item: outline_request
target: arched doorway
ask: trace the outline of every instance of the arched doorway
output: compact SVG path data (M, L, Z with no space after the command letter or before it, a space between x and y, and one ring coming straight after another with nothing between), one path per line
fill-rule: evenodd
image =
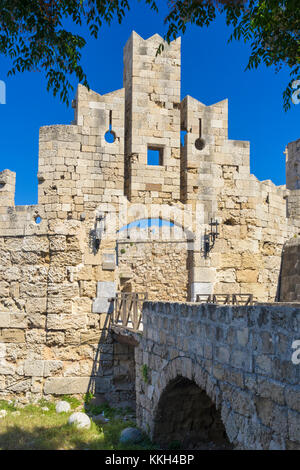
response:
M154 424L153 441L169 448L173 446L177 446L182 449L211 449L215 450L222 449L231 449L232 447L228 439L224 425L222 421L220 412L206 393L194 382L181 376L179 376L167 385L159 400L154 419Z

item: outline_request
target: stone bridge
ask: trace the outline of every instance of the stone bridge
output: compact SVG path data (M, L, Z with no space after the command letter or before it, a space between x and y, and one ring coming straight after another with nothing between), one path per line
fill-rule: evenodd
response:
M294 341L300 339L300 304L263 304L251 306L221 306L209 304L153 302L146 301L143 306L143 333L131 333L113 325L114 337L138 346L130 348L135 352L137 417L138 425L146 431L154 441L162 443L179 442L186 448L200 448L206 440L215 448L258 449L300 449L300 364L295 364L295 350L291 347Z

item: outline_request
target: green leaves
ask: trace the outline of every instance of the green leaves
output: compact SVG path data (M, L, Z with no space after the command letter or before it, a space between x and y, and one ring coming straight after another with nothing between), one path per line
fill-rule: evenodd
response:
M217 10L226 16L226 24L234 28L229 40L242 40L246 42L250 42L251 52L246 70L256 68L263 62L267 67L274 66L276 73L284 66L291 69L290 76L299 79L300 51L300 0L197 0L169 0L171 12L164 21L168 24L168 30L164 38L169 42L175 36L185 32L187 22L194 23L201 27L207 26L215 19ZM291 80L283 94L284 109L289 110L291 103Z
M7 75L12 75L18 72L37 70L44 73L47 78L47 89L52 91L55 97L58 93L62 101L69 105L69 91L73 89L70 80L72 75L84 85L89 88L87 77L80 64L82 49L85 45L85 39L62 28L63 18L71 18L76 25L87 23L91 36L97 38L103 22L110 25L115 17L121 24L131 6L127 0L0 0L0 53L12 59L12 67ZM195 24L201 27L208 26L216 17L218 11L226 16L226 24L234 29L228 40L242 40L250 43L251 52L246 70L256 68L262 63L269 67L274 66L276 72L284 66L290 68L291 80L283 94L284 106L286 111L290 106L292 90L291 85L293 80L299 79L300 53L300 0L168 0L170 10L164 21L168 28L164 38L168 43L185 32L188 23ZM154 0L143 0L153 11L160 12ZM164 48L161 43L156 54L161 54Z

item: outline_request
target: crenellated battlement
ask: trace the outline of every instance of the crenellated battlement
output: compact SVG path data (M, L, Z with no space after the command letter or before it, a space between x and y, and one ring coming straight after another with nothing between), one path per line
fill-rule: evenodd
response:
M157 49L164 40L157 34L146 40L142 39L137 33L133 32L125 45L123 58L124 62L125 114L125 192L131 202L145 202L152 198L157 202L162 201L180 201L180 70L181 57L180 52L180 37L164 47L163 53L157 55ZM149 152L158 154L156 165L148 159Z
M289 143L285 149L286 161L286 185L287 189L293 190L300 189L300 139Z
M15 187L16 173L7 169L0 172L0 210L2 214L5 209L6 208L15 206Z

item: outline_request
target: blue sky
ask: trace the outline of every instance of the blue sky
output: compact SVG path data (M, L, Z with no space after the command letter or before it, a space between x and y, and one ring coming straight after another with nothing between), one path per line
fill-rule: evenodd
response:
M151 227L169 227L174 226L174 222L171 222L171 221L158 218L147 219L143 219L135 220L135 221L128 224L120 229L120 232L125 230L129 230L136 227L143 228L149 227L151 224Z
M276 75L273 68L261 67L257 70L245 72L250 49L248 44L236 41L226 44L231 31L226 25L223 17L219 17L211 26L203 28L189 25L186 32L182 37L182 52L181 98L189 94L207 105L229 98L229 139L250 140L250 150L251 171L261 180L270 179L276 184L285 184L285 157L283 152L287 143L300 138L300 105L291 104L291 109L286 113L283 109L282 93L289 80L289 69L284 69ZM0 61L0 80L6 81L6 105L0 105L0 171L7 168L17 172L16 189L16 204L37 204L38 136L40 126L55 124L69 124L73 119L73 110L46 91L46 81L40 72L23 73L10 78L5 77L11 63L2 57ZM167 13L166 2L158 1L160 8L158 15L142 2L131 2L132 8L120 26L115 20L111 26L104 26L98 39L89 38L86 28L82 28L81 32L88 42L83 50L82 63L88 76L90 87L95 91L103 94L123 87L123 48L133 29L145 39L156 33L163 35L166 30L163 20ZM76 79L72 82L76 89Z

